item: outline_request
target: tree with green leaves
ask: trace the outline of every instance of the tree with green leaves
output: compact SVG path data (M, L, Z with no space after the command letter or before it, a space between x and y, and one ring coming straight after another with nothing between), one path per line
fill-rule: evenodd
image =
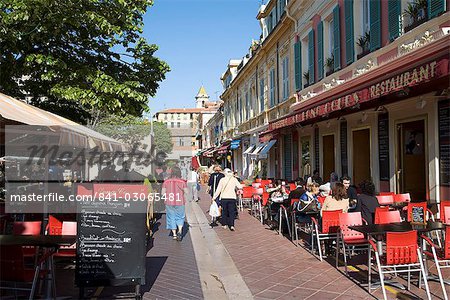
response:
M101 133L118 140L131 146L141 146L149 142L146 139L150 136L152 127L150 121L140 117L136 117L128 115L124 116L109 115L100 119L96 126L93 129ZM163 152L167 154L172 152L173 145L170 131L164 123L158 122L153 122L154 142L153 140L155 153Z
M148 7L153 4L153 0L63 0L0 0L0 91L14 97L29 99L31 103L84 124L95 121L102 111L110 114L140 116L148 110L148 99L154 95L169 68L167 64L154 56L157 46L149 43L142 37L143 25L143 17Z
M161 152L167 153L171 153L173 149L173 144L170 131L164 123L160 122L153 122L153 126L155 141L155 147L156 153Z

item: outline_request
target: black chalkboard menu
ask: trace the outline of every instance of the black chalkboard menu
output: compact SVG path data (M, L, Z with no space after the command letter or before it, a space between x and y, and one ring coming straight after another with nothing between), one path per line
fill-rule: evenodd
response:
M426 220L425 215L426 211L424 207L422 206L415 206L413 205L411 209L411 223L414 224L426 224Z
M320 170L319 159L319 129L320 128L316 127L314 129L314 150L315 170Z
M438 102L438 117L439 139L439 161L440 183L443 186L450 186L450 99L446 99Z
M390 174L389 165L389 113L383 113L378 116L378 145L379 159L379 163L380 181L387 181L390 179L389 172Z
M341 160L341 167L342 175L347 175L348 173L348 164L347 143L347 121L342 121L340 124L340 140Z
M94 184L90 187L78 187L77 195L88 194L94 195L93 200L79 203L77 218L77 241L76 274L75 278L77 286L81 288L91 286L97 286L140 285L145 284L146 258L146 201L141 201L144 197L146 189L139 185Z

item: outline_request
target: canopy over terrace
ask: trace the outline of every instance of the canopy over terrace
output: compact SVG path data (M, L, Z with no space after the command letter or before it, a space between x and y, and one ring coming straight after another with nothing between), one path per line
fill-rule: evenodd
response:
M22 124L48 127L52 131L59 134L59 146L70 146L78 148L93 148L97 146L99 150L108 152L119 151L127 151L126 145L86 127L67 119L25 103L4 94L0 93L0 114L2 118L0 121L2 127L6 125L20 125Z

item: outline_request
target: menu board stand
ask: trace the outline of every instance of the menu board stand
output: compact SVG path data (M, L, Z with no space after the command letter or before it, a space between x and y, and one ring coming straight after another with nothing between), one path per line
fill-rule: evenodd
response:
M135 286L135 299L141 299L139 286L145 284L146 264L146 212L147 202L140 199L133 202L134 197L144 196L146 189L144 185L104 184L94 184L88 185L78 186L77 195L94 195L91 201L85 201L78 203L77 226L77 247L75 280L78 287L80 299L85 299L85 287L114 286Z

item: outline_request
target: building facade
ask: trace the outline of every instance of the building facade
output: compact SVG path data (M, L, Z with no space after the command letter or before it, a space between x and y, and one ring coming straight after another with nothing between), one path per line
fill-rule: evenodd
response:
M354 1L270 0L260 8L257 16L262 28L261 40L253 43L230 82L224 82L225 90L222 95L224 115L224 134L228 139L239 140L239 148L233 151L234 165L242 164L242 176L247 177L257 174L262 177L292 179L307 176L317 169L325 181L329 180L331 172L350 176L355 184L367 179L373 180L378 191L409 192L414 201L426 200L433 202L450 198L450 134L449 75L450 17L448 0L408 1ZM411 13L411 6L417 14Z
M193 156L197 154L198 150L202 148L201 139L198 138L199 133L209 119L214 116L218 109L221 101L216 102L210 101L203 85L195 98L196 104L196 108L176 108L168 109L158 112L154 115L154 121L161 122L165 124L170 131L173 145L173 149L166 159L183 162L187 165L189 165Z

